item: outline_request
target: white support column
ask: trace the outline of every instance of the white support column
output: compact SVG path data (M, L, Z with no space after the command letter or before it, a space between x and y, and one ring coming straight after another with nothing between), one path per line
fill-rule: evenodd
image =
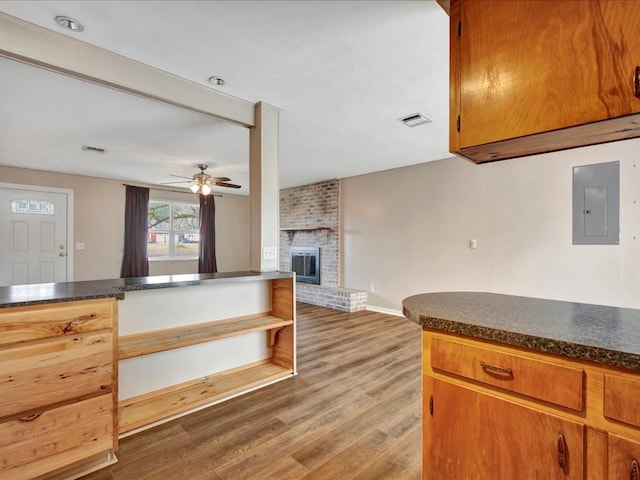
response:
M279 117L279 109L261 102L256 104L255 111L255 126L250 128L250 201L251 221L250 266L253 271L278 271L279 211L278 152Z

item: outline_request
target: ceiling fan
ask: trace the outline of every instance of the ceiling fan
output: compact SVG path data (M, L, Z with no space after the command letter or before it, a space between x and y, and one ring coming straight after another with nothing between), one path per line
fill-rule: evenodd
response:
M183 178L187 180L172 182L163 182L163 184L192 183L190 188L193 193L205 195L209 195L212 191L211 186L217 186L231 188L241 188L241 186L233 183L228 183L231 179L227 177L214 177L204 172L209 166L205 164L198 164L197 166L200 170L200 172L193 175L191 178L178 175L170 175L179 178Z

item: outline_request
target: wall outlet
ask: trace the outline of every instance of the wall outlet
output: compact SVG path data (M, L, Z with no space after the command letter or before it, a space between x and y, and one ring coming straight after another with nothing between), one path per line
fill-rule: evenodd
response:
M76 250L84 250L85 248L85 244L82 242L77 242L76 245Z
M374 284L370 284L369 287L369 292L374 293L375 291L375 286Z
M276 260L278 255L277 254L277 247L263 247L263 260Z

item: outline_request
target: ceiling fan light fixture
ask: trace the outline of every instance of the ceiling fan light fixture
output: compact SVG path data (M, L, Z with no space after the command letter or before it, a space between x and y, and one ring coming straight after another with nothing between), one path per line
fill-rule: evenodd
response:
M203 184L201 188L203 196L204 195L209 195L211 192L212 191L210 186L206 184Z
M84 26L78 21L70 17L61 15L55 17L56 23L69 30L76 32L81 32L84 30Z
M200 186L196 184L193 184L190 188L190 189L193 193L197 193L200 188Z

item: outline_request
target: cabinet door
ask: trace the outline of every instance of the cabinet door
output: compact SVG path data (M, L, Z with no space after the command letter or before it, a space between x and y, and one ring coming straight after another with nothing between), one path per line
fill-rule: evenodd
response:
M636 479L640 478L640 443L609 434L609 449L608 476L609 480L619 480Z
M452 35L452 57L451 74L455 76L459 60L459 106L452 105L452 115L456 110L460 116L459 149L583 124L640 112L640 100L634 96L634 77L636 65L640 65L640 36L637 32L640 24L640 2L624 0L607 1L541 0L510 2L499 0L461 0L460 9L452 11L452 22L456 21L454 13L460 12L460 36Z
M425 462L424 478L429 480L446 479L495 480L500 479L557 480L583 479L583 451L584 425L534 410L435 379L433 383L433 410L431 448L429 452L422 452L430 458Z

